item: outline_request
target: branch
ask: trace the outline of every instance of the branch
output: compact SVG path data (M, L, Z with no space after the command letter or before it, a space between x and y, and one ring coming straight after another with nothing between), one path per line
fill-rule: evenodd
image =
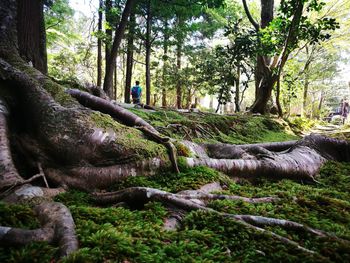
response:
M254 19L251 14L247 5L246 0L242 0L242 1L244 8L246 14L249 20L256 30L257 31L259 31L260 27L259 25Z

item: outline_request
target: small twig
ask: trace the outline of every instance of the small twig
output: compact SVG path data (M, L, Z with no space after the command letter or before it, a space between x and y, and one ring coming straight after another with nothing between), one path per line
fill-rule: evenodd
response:
M46 188L49 188L49 186L45 175L41 165L42 164L38 163L39 173L40 177L41 175L43 179L45 184Z

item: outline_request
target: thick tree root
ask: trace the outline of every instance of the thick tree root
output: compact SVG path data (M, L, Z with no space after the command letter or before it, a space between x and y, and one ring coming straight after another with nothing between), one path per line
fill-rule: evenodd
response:
M162 159L154 158L152 159L148 159L131 163L102 167L78 167L65 170L61 170L50 168L45 169L45 173L52 182L66 188L75 188L90 192L96 189L104 189L128 177L131 177L139 175L148 176L154 175L161 170L159 169L165 167L170 163L165 164Z
M307 226L292 221L258 216L244 215L238 215L223 213L207 207L208 200L224 199L237 200L238 197L227 196L204 193L193 194L193 191L186 191L181 193L175 194L151 188L143 187L132 187L115 192L95 193L94 192L93 197L98 204L108 204L121 202L125 202L134 207L140 207L140 205L150 201L158 201L162 203L166 206L170 207L172 214L175 210L175 215L169 218L174 222L165 222L169 224L165 226L166 230L170 227L171 231L178 224L182 217L177 216L185 211L201 210L204 211L218 214L224 217L230 218L236 222L241 224L248 228L258 232L265 233L272 236L284 244L290 245L301 251L312 254L315 254L315 252L305 248L293 241L268 230L261 228L263 226L278 226L289 229L305 232L321 237L327 237L340 242L350 244L350 242L339 238L332 234L327 233L323 231L311 228ZM246 201L255 203L258 202L268 202L279 201L270 197L254 199L244 198L240 197L238 200Z
M75 233L75 225L72 217L67 207L59 203L49 202L44 202L34 208L35 211L42 225L42 228L32 230L28 230L8 227L0 226L0 243L8 245L24 245L36 241L45 241L49 243L58 243L60 248L60 256L66 256L78 249L78 242Z
M169 153L170 160L172 164L174 172L178 173L180 172L177 164L176 149L170 140L170 138L162 137L156 129L151 125L145 121L141 118L129 111L107 100L103 99L82 91L74 89L70 89L66 91L68 93L79 101L83 105L92 109L108 114L114 118L129 126L136 127L157 142L163 144L167 149Z
M19 175L17 170L13 163L10 149L8 129L7 126L7 117L8 111L6 106L4 102L0 99L0 189L5 189L14 185L22 183L23 179Z
M74 89L69 89L65 91L76 99L84 106L110 115L124 124L132 127L136 126L140 126L147 127L151 131L158 134L158 131L154 129L154 127L149 124L141 118L129 111L111 102L82 91Z
M138 128L142 131L147 135L157 142L163 145L167 148L169 154L169 158L172 164L173 171L176 173L180 173L177 162L177 151L173 143L172 143L170 138L161 136L158 132L156 133L155 133L147 128L148 127L143 126L143 127Z

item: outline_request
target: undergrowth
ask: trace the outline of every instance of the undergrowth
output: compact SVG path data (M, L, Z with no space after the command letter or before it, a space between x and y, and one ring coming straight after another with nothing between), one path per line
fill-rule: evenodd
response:
M142 210L132 210L121 207L96 207L87 194L77 191L70 191L55 198L69 207L76 223L80 249L68 258L63 259L63 262L302 262L345 262L350 260L350 247L331 239L319 238L306 234L274 227L268 229L274 232L291 239L319 254L312 255L303 253L283 244L269 235L255 232L230 219L209 212L193 211L187 215L180 230L172 232L162 230L163 220L168 212L162 204L155 202L148 203ZM274 196L281 198L280 202L264 204L252 204L236 201L215 201L210 204L211 207L223 212L258 215L293 220L309 226L333 233L344 239L350 240L350 192L350 164L329 162L320 170L319 185L306 185L288 180L273 182L262 180L251 182L243 180L234 183L216 171L204 167L189 168L179 175L168 173L152 177L135 177L122 182L120 188L130 186L148 186L174 192L186 189L194 189L209 182L220 181L226 184L227 188L224 193L251 197ZM20 248L0 248L0 262L54 262L57 257L57 249L44 243L36 243ZM1 224L34 228L39 223L30 221L33 215L30 208L0 204L2 218Z

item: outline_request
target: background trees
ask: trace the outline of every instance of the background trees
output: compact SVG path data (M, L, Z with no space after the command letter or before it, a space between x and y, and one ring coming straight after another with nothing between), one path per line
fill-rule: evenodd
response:
M303 114L309 116L318 116L309 112L311 96L321 96L321 91L309 93L308 87L319 82L310 79L309 71L317 68L315 59L321 56L333 60L335 64L328 69L333 72L341 72L341 61L347 51L346 32L348 25L344 11L341 7L349 5L349 1L334 2L330 1L325 5L318 1L297 2L284 0L280 6L272 1L261 3L257 1L198 1L182 0L167 2L153 0L137 2L133 11L131 21L126 24L126 35L122 38L116 56L110 63L105 63L109 58L108 52L111 41L121 17L126 1L102 1L96 3L95 16L75 18L66 1L56 1L45 9L47 24L49 55L49 70L51 75L61 79L78 79L104 86L111 98L125 102L130 102L130 88L136 80L140 80L144 90L144 103L181 108L195 103L195 97L199 106L208 108L207 94L213 94L215 99L215 110L223 99L221 91L228 90L225 76L210 85L205 79L211 67L239 77L228 93L226 110L241 111L251 106L251 111L265 113L271 106L276 105L281 116L287 114ZM217 54L220 49L223 56L216 58L217 66L213 63L208 69L203 68L204 60L195 61L194 57L202 57L198 54ZM189 96L192 84L194 80L200 88L199 96ZM325 75L327 86L336 81L338 73ZM91 25L89 32L81 36L83 23ZM295 80L288 78L291 72L302 74ZM110 84L104 84L99 80L107 74ZM106 47L103 55L96 50L101 45ZM224 71L222 66L232 65L232 71ZM323 106L327 106L327 92L324 92L324 100ZM57 21L62 26L58 31L54 26ZM113 64L114 70L105 70ZM65 21L61 20L62 14L66 17ZM83 21L72 23L73 19ZM329 33L335 36L329 40ZM299 104L302 95L303 106ZM338 25L332 17L337 17ZM113 90L105 87L112 85ZM53 40L55 48L51 47ZM214 88L221 86L225 89ZM208 60L214 56L208 56Z

